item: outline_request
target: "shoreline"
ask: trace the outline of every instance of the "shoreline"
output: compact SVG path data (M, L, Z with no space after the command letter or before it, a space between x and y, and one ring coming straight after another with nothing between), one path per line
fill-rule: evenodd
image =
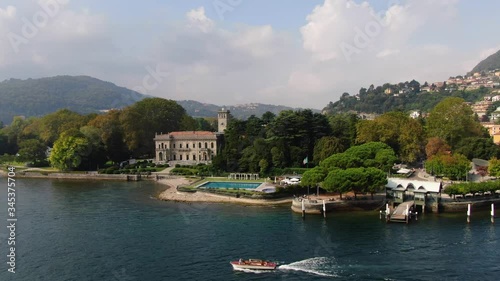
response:
M292 211L301 213L301 208L294 206L292 197L279 199L260 199L238 198L198 191L194 193L182 192L177 191L177 186L191 183L191 180L184 177L175 177L159 179L154 175L137 177L137 175L114 175L89 173L85 174L57 173L45 173L42 171L33 170L29 171L16 172L16 177L21 178L44 179L75 180L120 181L135 181L139 180L154 181L160 184L167 186L167 189L159 193L156 197L160 200L164 201L206 203L230 203L260 205L279 205L290 204ZM469 203L475 210L488 210L492 204L496 204L500 203L500 198L485 198L482 200L460 201L450 201L446 200L440 203L440 211L437 213L460 213L466 211ZM369 204L369 209L373 209L375 202L366 202L371 200L357 200L352 202L348 200L338 200L333 204L329 204L331 209L335 209L338 211L368 211L368 209L362 206L364 202ZM307 208L306 213L317 214L321 212L314 207L312 208ZM0 172L0 177L5 177L9 174L2 169Z

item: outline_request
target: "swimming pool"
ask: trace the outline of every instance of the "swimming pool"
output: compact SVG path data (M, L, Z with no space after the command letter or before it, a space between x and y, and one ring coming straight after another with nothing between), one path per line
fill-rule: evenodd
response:
M210 188L223 189L227 188L232 189L234 188L239 189L255 189L261 185L263 183L252 183L232 182L207 182L197 187L202 188Z

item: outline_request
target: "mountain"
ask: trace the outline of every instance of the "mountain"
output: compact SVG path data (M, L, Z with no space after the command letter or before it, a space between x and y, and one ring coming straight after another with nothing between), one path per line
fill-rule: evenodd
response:
M285 106L256 103L253 103L229 106L225 105L220 106L218 105L203 103L191 100L181 100L176 102L186 109L188 115L195 117L217 117L217 112L223 108L230 110L232 116L238 119L246 119L252 115L259 117L261 117L265 112L269 111L275 114L279 114L281 111L288 110L298 110L302 108L294 108ZM317 113L321 111L314 109L310 110Z
M480 72L486 71L485 72L493 70L500 69L500 49L499 51L492 55L491 55L482 61L476 66L472 69L471 73Z
M114 108L123 108L149 96L147 96L123 87L116 86L115 84L87 76L57 76L46 78L21 80L17 79L9 79L0 83L0 120L5 124L10 124L14 116L38 117L65 108L83 114L91 113ZM216 117L218 111L222 108L229 109L234 117L241 119L245 119L252 115L260 116L267 111L277 114L281 111L295 109L290 107L256 103L231 106L222 106L189 100L176 101L186 109L187 113L194 117ZM318 113L319 110L312 110Z
M19 79L12 79L6 80L0 83L0 120L5 124L9 124L12 120L13 116L23 115L27 117L36 116L42 116L62 108L66 108L80 113L85 114L113 108L121 108L132 104L145 98L146 96L126 88L117 86L115 84L87 76L58 76L46 78L21 80Z

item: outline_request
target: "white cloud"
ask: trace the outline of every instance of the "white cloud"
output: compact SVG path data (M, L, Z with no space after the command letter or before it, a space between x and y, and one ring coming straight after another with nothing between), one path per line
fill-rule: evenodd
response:
M186 16L188 20L189 24L188 26L194 28L196 28L200 30L205 33L209 32L213 29L214 25L213 21L206 16L204 7L199 7L198 9L192 10L188 12Z

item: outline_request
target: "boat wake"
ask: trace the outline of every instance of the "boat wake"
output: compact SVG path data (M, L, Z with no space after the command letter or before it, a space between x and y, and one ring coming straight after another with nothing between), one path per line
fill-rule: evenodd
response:
M321 276L330 277L338 277L338 275L333 271L336 266L335 260L331 258L323 257L316 257L308 259L299 261L284 265L280 265L277 269L283 270L287 270L300 271Z

